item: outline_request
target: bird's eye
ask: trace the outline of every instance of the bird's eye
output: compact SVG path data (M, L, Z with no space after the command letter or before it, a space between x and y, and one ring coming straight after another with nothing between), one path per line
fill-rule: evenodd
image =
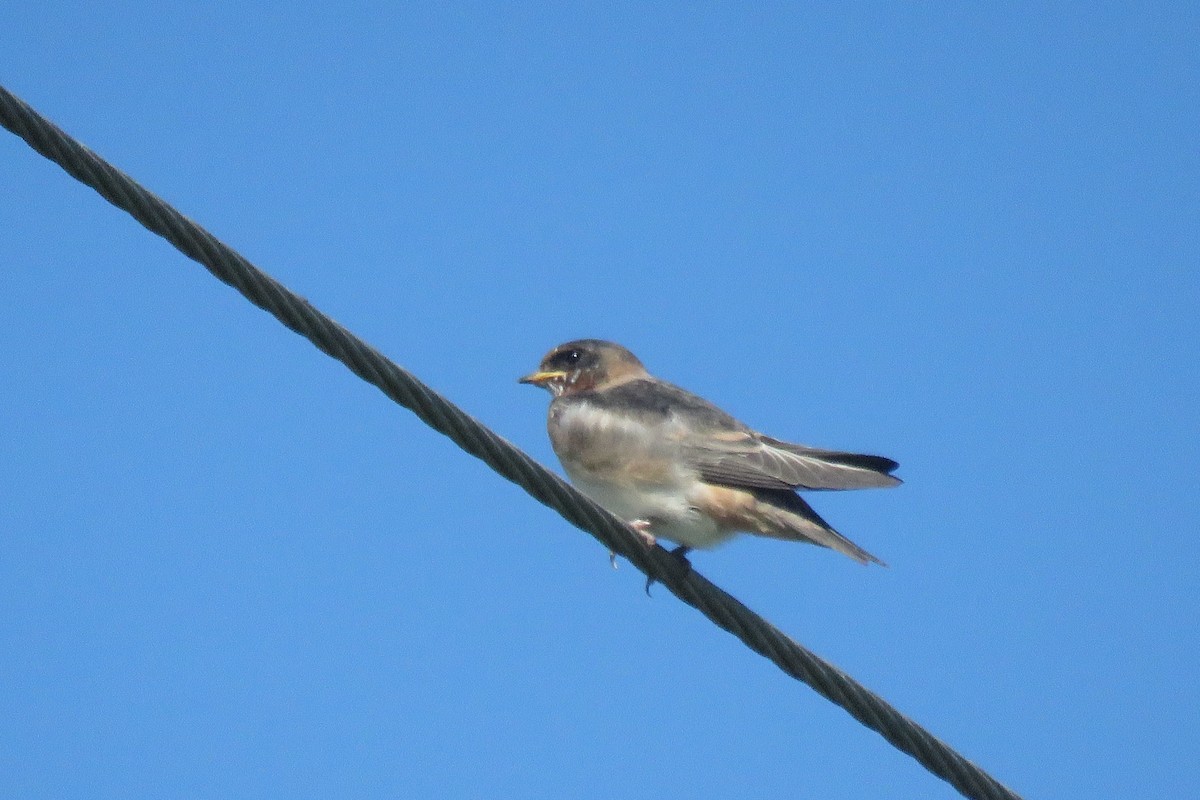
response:
M581 356L580 352L577 350L572 350L565 353L565 358L568 363L573 363L578 362Z

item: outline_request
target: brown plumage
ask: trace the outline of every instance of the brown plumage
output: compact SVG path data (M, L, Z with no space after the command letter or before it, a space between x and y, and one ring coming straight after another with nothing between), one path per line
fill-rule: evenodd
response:
M784 442L754 431L704 399L650 375L632 352L609 341L586 339L564 343L548 353L537 371L520 381L544 387L553 394L547 428L554 448L569 477L581 490L605 508L651 536L671 540L687 547L712 547L741 532L782 539L805 541L835 549L862 563L884 563L830 527L795 490L833 490L896 486L901 481L890 474L899 465L884 457L827 450Z

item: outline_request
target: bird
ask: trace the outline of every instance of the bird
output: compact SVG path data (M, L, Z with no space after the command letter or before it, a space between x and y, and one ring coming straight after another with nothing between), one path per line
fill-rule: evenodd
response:
M885 563L834 529L796 491L841 490L899 486L896 461L880 456L838 451L785 442L756 431L703 398L650 374L635 354L617 343L598 339L578 339L556 346L545 355L536 371L518 380L545 389L552 395L546 422L551 445L571 482L585 495L630 525L651 547L661 538L679 545L671 551L687 564L686 554L694 549L711 549L741 533L810 543L835 550L863 564Z

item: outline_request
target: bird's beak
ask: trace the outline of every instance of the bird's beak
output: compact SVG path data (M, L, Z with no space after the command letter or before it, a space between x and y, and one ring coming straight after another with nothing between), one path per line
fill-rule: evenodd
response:
M554 379L566 377L567 373L558 369L557 371L539 371L523 377L519 379L519 383L526 384L532 384L538 386L543 386L548 382Z

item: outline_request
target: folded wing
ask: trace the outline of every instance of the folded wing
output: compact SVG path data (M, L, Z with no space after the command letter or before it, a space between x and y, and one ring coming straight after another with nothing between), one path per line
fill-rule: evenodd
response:
M779 441L751 431L743 431L736 434L707 438L703 444L689 444L685 456L705 481L723 485L770 489L839 490L891 487L900 484L901 480L889 474L899 466L895 461L878 456L827 450Z

